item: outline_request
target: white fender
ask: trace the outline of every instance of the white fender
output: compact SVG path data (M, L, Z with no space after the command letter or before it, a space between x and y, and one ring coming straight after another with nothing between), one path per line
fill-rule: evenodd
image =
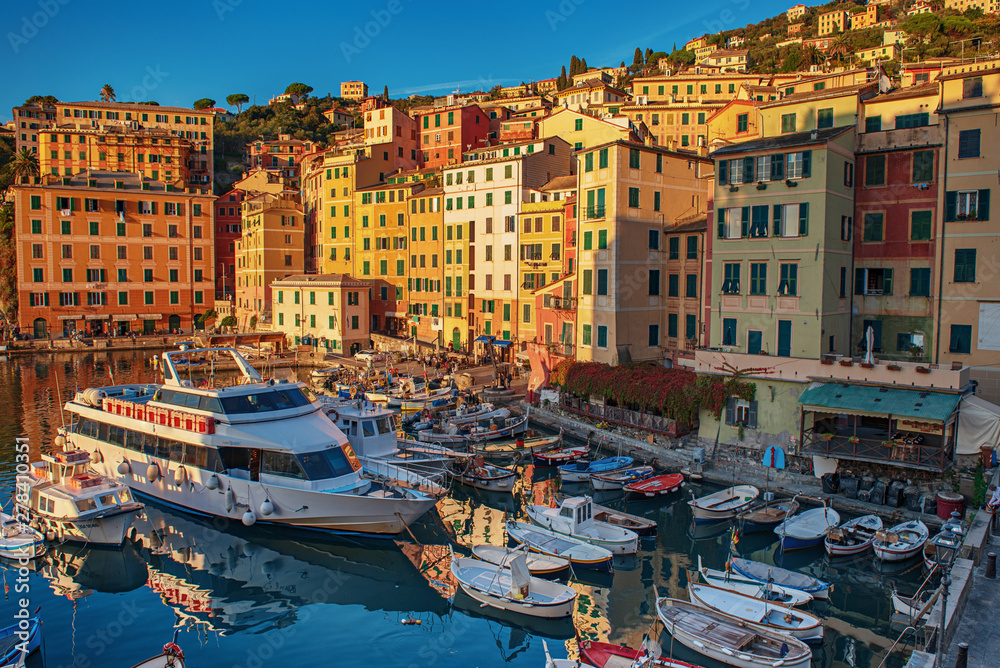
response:
M95 450L91 457L92 461L96 463L101 463L105 460L100 450Z
M219 486L219 480L218 475L212 474L205 483L205 487L208 489L213 490L217 489Z
M150 463L147 468L146 473L146 477L148 482L152 483L156 481L160 476L160 471L158 465L154 463Z
M255 523L257 519L255 515L252 511L248 509L242 516L242 521L245 526L251 526Z
M259 508L261 515L266 516L270 516L274 512L274 508L273 504L270 500L266 498Z
M122 475L127 475L131 472L131 468L130 464L127 460L123 460L118 466L117 469L118 473Z
M175 469L174 474L174 479L175 485L179 486L184 484L187 479L187 470L182 466Z
M235 496L230 486L225 493L225 503L227 511L232 511L235 505Z

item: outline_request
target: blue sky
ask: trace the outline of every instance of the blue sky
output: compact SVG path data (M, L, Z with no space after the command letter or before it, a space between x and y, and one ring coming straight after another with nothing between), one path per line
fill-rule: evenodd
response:
M676 1L613 5L595 0L508 0L480 13L456 1L378 0L342 8L339 3L264 2L260 0L177 0L171 3L95 3L82 0L31 0L8 4L3 12L0 51L0 119L9 120L11 107L33 94L51 94L64 101L95 100L103 83L111 83L120 100L156 100L162 105L190 106L197 98L210 97L223 106L226 95L242 91L261 104L295 80L314 86L315 94L338 93L340 80L362 79L378 94L388 84L391 97L480 89L557 76L572 54L586 58L590 66L630 64L635 46L667 51L702 33L744 26L785 10L790 1L706 0L693 5Z

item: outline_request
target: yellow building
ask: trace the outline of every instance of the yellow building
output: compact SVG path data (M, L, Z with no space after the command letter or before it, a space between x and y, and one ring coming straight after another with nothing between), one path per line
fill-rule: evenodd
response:
M371 283L340 274L296 274L273 282L270 287L274 299L272 328L285 334L290 344L297 345L303 343L344 355L351 355L370 346L368 294L371 288Z
M565 275L564 233L565 229L565 203L562 199L542 202L524 203L518 215L518 281L520 288L519 311L513 325L513 335L521 341L536 341L537 319L535 312L535 292Z
M870 4L865 8L851 15L850 20L850 30L858 30L870 28L874 26L879 22L878 15L878 4Z
M361 81L347 81L340 84L340 97L346 99L362 100L368 96L368 85Z
M384 183L355 190L353 231L351 236L356 274L359 279L373 281L375 287L370 308L371 330L394 334L408 331L408 248L407 199L426 187L421 183L409 182L405 183Z
M942 279L941 296L933 361L942 365L960 363L971 367L970 377L979 383L977 395L995 403L1000 401L1000 337L995 323L1000 316L1000 306L996 300L996 259L1000 254L1000 213L993 215L990 202L1000 167L1000 155L995 148L1000 140L995 105L1000 98L1000 60L944 67L939 78L941 93L939 114L946 118L944 150L946 164L938 213L944 225L935 245Z
M324 219L324 207L323 203L325 186L322 152L315 152L303 158L301 164L301 202L304 222L305 250L304 268L307 273L319 273L322 262L322 242L320 230Z
M854 125L860 112L861 101L877 95L878 82L870 83L842 88L816 90L811 92L788 95L780 100L760 105L764 137L774 137L778 135Z
M727 143L743 141L759 137L761 133L760 115L757 108L758 104L752 100L734 100L710 116L706 121L708 145L711 150Z
M823 36L839 32L843 32L849 29L849 15L846 11L840 10L824 13L819 15L818 20L818 35Z
M703 36L701 37L695 38L688 41L684 46L684 50L692 52L701 47L707 42L707 36Z
M1000 12L1000 0L945 0L945 8L963 12L969 9L980 9L984 14L988 14Z
M566 141L576 150L582 149L620 139L627 140L638 140L637 136L631 124L625 118L611 119L603 119L569 109L562 108L556 110L550 115L538 121L538 139L545 139L559 137Z
M891 60L899 61L901 57L901 46L894 42L890 44L860 50L854 53L858 60L866 63L873 64Z
M787 21L792 22L802 17L805 15L807 8L804 4L798 4L786 10Z
M244 328L254 316L260 321L266 322L271 312L271 283L290 275L302 272L304 263L304 228L301 206L295 198L264 193L244 200L242 204L242 233L236 248L236 316Z
M694 50L696 61L700 62L704 62L706 58L718 49L717 44L707 44L697 48Z
M446 347L450 341L454 347L453 336L445 340L445 326L446 314L453 317L455 300L453 292L454 278L445 278L445 231L442 201L443 189L436 187L425 189L421 186L412 188L408 196L409 262L409 272L407 277L409 326L409 334L424 342L436 341L438 345Z
M745 72L747 68L747 62L748 50L744 49L727 49L723 50L719 50L707 55L701 62L710 67L717 67L723 72Z
M578 296L576 339L577 360L616 364L631 361L663 361L668 351L666 343L671 325L678 326L678 314L669 311L665 286L667 263L664 237L669 229L700 214L705 214L714 172L711 159L628 142L614 142L576 155L579 179L578 212Z

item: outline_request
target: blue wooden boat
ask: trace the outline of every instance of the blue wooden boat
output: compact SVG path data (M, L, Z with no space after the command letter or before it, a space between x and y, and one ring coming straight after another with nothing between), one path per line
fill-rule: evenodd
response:
M626 456L618 456L592 461L583 460L564 465L558 467L560 477L565 482L585 482L589 480L591 475L595 473L607 473L627 468L634 462L634 458Z
M0 630L0 666L15 666L22 665L21 660L40 648L42 636L41 621L36 617L25 620L27 627L22 631L19 622Z
M827 599L832 585L805 574L785 569L761 562L754 561L733 556L730 561L732 568L747 578L762 583L771 582L785 588L794 589L811 594L815 599Z

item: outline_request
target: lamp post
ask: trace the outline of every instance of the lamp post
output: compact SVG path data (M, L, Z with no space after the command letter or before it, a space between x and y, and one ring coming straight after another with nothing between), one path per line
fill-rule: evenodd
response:
M941 615L937 635L937 650L934 663L935 668L941 664L941 656L945 650L945 638L947 623L947 605L949 590L951 582L950 573L962 536L954 531L953 520L945 523L940 534L934 538L933 542L935 553L935 562L941 569L943 574L941 582L942 592L942 604Z

